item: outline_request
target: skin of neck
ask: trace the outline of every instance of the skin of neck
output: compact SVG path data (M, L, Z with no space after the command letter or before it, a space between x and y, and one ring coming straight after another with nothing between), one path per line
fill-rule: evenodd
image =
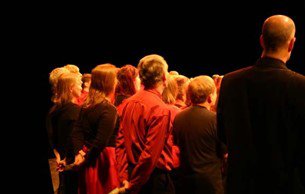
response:
M285 50L282 49L276 52L267 52L265 49L262 53L261 57L269 57L281 60L282 61L285 63L289 60L290 56L290 52L285 51Z

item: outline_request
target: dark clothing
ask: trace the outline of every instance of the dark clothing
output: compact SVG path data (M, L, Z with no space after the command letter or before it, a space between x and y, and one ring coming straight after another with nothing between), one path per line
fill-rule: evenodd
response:
M80 111L80 107L78 105L71 103L69 103L63 106L56 106L52 107L47 117L46 126L47 126L48 134L49 139L52 150L55 149L60 153L61 159L63 159L67 156L68 163L72 163L72 161L74 158L73 148L71 140L71 134L74 126L79 116Z
M74 155L71 134L75 124L78 119L80 111L80 108L77 104L69 103L62 106L54 105L56 106L52 107L47 117L47 127L49 138L50 143L52 147L52 149L56 149L60 155L60 159L62 160L66 157L66 163L69 164L74 162ZM74 171L59 172L59 178L60 178L59 182L58 194L77 194L78 182L78 173Z
M114 189L119 186L119 179L115 154L115 140L118 128L117 114L117 110L111 103L105 100L95 105L85 108L83 107L81 111L79 120L76 125L72 134L72 138L75 149L75 155L84 145L87 149L87 152L84 167L81 171L79 186L79 194L107 194Z
M151 174L148 180L144 186L141 189L139 193L140 194L174 194L175 192L175 188L172 180L168 171L161 170L157 168L155 168Z
M178 186L177 193L201 193L222 194L223 192L221 172L221 157L225 151L224 145L219 140L217 136L216 119L216 114L201 106L191 106L177 114L177 115L174 121L173 130L175 144L180 148L180 166L178 169L180 174L178 182Z
M77 122L72 134L72 138L74 147L75 154L77 154L79 150L81 150L83 146L87 147L89 151L87 156L88 161L92 160L95 161L95 160L103 150L106 147L115 147L115 141L118 128L117 116L117 112L115 107L106 100L91 107L86 108L82 108L80 115L79 121Z
M161 94L154 90L142 90L137 93L123 102L118 108L121 121L120 129L118 134L116 151L120 176L121 180L130 180L130 190L135 193L138 193L142 186L148 181L149 177L155 168L159 168L160 170L169 171L173 168L172 149L172 145L170 145L169 136L171 134L170 119L170 112L166 104L162 101ZM134 166L132 173L128 175L128 164Z
M131 96L120 94L119 94L115 96L115 100L114 104L116 107L120 105L124 100L130 97Z
M305 127L304 123L305 119L305 77L290 70L286 66L282 61L271 58L262 58L253 66L242 69L225 75L222 81L217 112L218 122L218 137L228 145L228 164L227 187L227 194L242 194L271 193L284 194L305 193L304 171L305 161Z

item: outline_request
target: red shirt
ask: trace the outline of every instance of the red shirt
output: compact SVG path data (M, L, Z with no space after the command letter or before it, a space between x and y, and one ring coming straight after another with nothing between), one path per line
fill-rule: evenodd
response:
M178 168L180 164L180 158L179 160L180 151L178 146L176 145L174 145L173 134L172 135L173 131L172 133L171 131L170 136L168 139L168 144L171 145L172 145L172 152L173 162L173 166L174 168ZM176 115L182 110L176 106L172 104L168 104L170 105L167 105L171 113L171 127L173 127L174 120Z
M155 167L168 171L169 171L173 168L172 147L171 141L168 141L172 129L170 121L171 117L171 113L166 105L162 100L162 95L155 90L142 90L137 93L123 102L118 108L118 113L120 117L120 130L117 138L116 151L119 171L121 180L128 180L128 174L127 169L129 164L133 165L134 167L129 178L130 190L135 192L139 190L143 184L145 184Z

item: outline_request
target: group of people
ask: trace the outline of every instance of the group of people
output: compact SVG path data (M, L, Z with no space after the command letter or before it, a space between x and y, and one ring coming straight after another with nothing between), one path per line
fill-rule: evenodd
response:
M89 74L81 74L77 66L70 64L52 70L49 77L53 95L51 99L53 103L46 120L49 138L53 156L49 161L53 180L54 193L83 194L124 193L141 194L208 193L212 194L297 193L305 193L305 128L303 122L305 118L305 77L288 69L286 63L289 59L295 43L295 27L292 19L283 15L275 15L266 19L263 25L260 41L263 51L261 56L253 66L241 69L221 76L217 75L209 76L205 75L189 78L174 71L168 71L169 66L162 56L155 54L144 56L135 67L129 64L119 68L110 63L97 65Z

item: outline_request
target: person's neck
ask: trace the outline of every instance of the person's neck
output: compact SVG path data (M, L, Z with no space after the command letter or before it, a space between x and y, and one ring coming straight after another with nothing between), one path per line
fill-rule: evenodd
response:
M106 100L113 104L114 104L114 102L115 98L114 93L112 93L105 97Z
M163 93L165 87L164 87L163 83L161 83L157 85L154 89L157 91L161 94Z
M263 51L261 57L261 58L266 57L268 57L280 60L284 62L285 63L287 62L290 56L290 55L281 51L275 52L269 52Z
M204 103L195 104L202 107L204 107L208 110L210 111L211 110L211 106L210 103L206 102L202 102Z

